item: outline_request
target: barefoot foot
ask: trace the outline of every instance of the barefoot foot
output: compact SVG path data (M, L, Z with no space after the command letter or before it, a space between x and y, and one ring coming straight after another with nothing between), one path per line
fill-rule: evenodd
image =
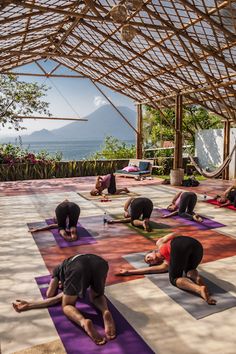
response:
M143 227L145 231L150 232L151 232L151 227L150 229L149 221L147 220L143 220Z
M203 220L199 215L195 214L194 216L193 214L193 220L200 223L204 221Z
M216 300L211 298L211 297L206 286L201 286L200 293L201 297L210 305L214 305L216 304Z
M111 340L115 338L116 337L116 333L115 324L111 314L109 310L106 310L104 313L103 317L105 330L106 336L108 340Z
M94 342L94 343L98 345L102 345L106 343L106 339L99 334L94 327L92 321L88 319L84 319L81 324L81 326L87 334Z

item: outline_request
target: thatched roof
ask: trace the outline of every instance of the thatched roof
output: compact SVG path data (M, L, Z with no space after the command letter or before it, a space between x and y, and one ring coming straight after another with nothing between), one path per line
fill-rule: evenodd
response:
M56 62L69 68L80 74L126 95L140 103L150 103L156 106L167 107L173 104L177 92L183 93L185 103L200 104L228 119L236 120L236 7L236 2L232 0L163 0L141 1L142 8L130 9L125 0L118 3L127 7L127 18L122 15L118 24L111 16L111 9L119 1L93 0L12 0L0 0L0 72L6 73L19 66L45 58L52 59ZM129 30L134 37L130 42L121 38L121 31Z

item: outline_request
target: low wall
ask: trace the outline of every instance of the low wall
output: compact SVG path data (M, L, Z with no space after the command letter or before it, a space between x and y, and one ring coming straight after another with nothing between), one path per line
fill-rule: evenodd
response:
M42 163L38 163L32 164L28 163L0 164L0 181L13 181L20 180L39 179L62 178L71 177L87 176L100 175L104 175L127 166L129 160L114 160L92 161L83 160L79 161L55 162Z
M30 163L0 164L0 181L9 181L24 180L39 179L62 178L103 175L113 172L128 165L129 159L121 159L119 160L104 160L90 161L86 160L76 161L58 162L36 163L34 164ZM153 173L159 175L168 175L173 165L173 157L159 157L154 160L154 164L161 167L153 170ZM187 158L183 158L183 167L187 173L189 169L187 165L189 162Z

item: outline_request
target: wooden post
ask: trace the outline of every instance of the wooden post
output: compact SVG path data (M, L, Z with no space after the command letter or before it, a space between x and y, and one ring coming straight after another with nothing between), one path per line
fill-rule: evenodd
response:
M176 97L175 116L175 140L174 159L173 168L175 169L182 168L183 163L182 162L182 95L178 94Z
M229 154L230 150L230 122L229 120L225 120L224 123L224 133L223 150L223 160L225 160ZM229 164L223 172L222 175L222 179L230 180L229 179Z
M137 106L137 126L136 143L136 158L138 159L142 159L143 155L143 119L142 110L142 106L143 105L139 104Z

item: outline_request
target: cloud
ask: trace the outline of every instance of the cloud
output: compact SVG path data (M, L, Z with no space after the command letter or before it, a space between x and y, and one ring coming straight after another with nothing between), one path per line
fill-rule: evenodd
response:
M107 104L107 103L106 99L101 96L95 96L94 101L94 105L97 107L99 107L103 105Z

